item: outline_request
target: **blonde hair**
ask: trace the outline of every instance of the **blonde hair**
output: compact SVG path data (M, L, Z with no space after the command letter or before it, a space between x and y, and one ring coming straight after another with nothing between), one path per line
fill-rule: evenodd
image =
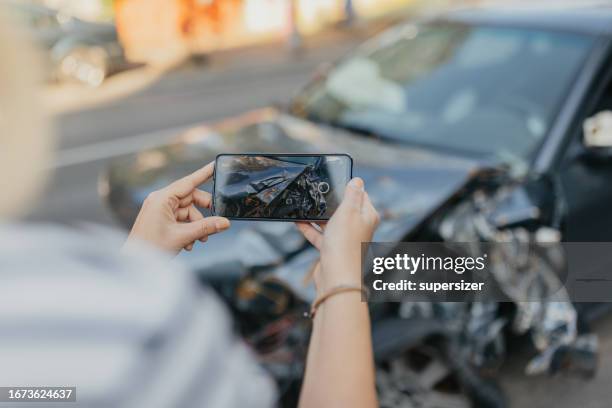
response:
M37 194L42 188L50 170L50 161L53 144L49 127L44 114L39 92L42 77L40 73L42 61L29 39L25 31L21 30L7 17L7 13L0 6L0 218L19 215L25 212L31 205Z

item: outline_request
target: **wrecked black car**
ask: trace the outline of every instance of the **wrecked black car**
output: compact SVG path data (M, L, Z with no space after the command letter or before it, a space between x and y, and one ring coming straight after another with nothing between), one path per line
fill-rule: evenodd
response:
M362 177L382 219L374 241L451 241L476 243L500 240L505 242L612 241L612 188L612 141L599 114L612 108L612 8L535 12L488 9L458 11L430 20L399 25L371 40L306 86L285 109L267 108L212 125L192 129L167 146L117 161L101 179L101 191L123 224L130 227L146 194L213 160L218 153L299 153L346 152L355 159L355 175ZM548 302L543 287L540 301L447 303L415 302L371 304L379 394L382 407L505 406L505 400L492 379L503 358L509 337L530 336L535 356L526 368L526 374L553 373L564 369L590 377L596 369L597 340L588 330L589 321L609 310L608 304L580 304L567 301ZM182 254L183 260L196 270L204 283L212 285L232 309L240 332L279 382L284 404L292 406L299 387L310 323L302 316L315 292L306 278L319 256L290 223L235 223L231 231L208 242L206 250ZM519 300L520 278L518 260L504 287L511 298ZM554 280L542 259L530 259L531 272Z

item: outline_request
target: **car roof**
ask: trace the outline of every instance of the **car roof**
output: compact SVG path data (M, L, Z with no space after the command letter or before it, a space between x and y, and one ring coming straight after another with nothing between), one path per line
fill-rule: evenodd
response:
M519 26L573 32L595 35L612 36L612 5L594 1L591 6L585 5L586 1L582 5L574 6L567 6L555 5L547 7L541 6L488 6L459 9L448 12L437 19L447 20L469 24Z

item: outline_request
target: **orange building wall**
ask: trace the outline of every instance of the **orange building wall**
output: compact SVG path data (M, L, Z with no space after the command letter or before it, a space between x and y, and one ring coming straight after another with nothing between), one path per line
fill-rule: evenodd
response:
M290 9L288 0L115 0L117 28L120 38L129 59L136 62L162 64L175 61L194 53L205 53L219 49L234 47L288 34ZM299 29L305 34L312 33L327 25L343 18L344 0L294 0L298 14ZM414 0L354 0L355 7L364 16L410 4Z
M242 20L243 0L119 0L115 2L116 23L120 39L129 59L136 62L161 63L172 61L194 52L204 52L224 46L229 33L237 31L244 25Z

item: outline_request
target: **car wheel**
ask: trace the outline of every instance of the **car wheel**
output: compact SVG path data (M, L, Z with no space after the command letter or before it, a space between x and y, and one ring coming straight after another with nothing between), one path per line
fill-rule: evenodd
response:
M58 76L61 81L75 81L93 87L97 87L101 85L107 77L109 70L108 54L102 47L79 47L70 51L67 55L63 57L60 63Z
M435 348L425 345L420 345L406 351L401 355L386 362L379 363L377 367L377 386L381 408L394 408L398 407L407 408L417 407L422 408L468 408L473 405L471 399L461 385L456 373Z

